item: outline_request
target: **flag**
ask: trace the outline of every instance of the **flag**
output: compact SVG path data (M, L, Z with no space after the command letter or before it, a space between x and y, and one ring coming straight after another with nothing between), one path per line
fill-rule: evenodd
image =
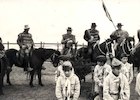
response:
M103 1L103 0L102 1L102 5L106 15L111 22L113 22L111 17Z

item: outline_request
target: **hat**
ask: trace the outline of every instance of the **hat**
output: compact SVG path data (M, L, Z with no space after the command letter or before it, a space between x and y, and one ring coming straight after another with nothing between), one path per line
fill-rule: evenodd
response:
M97 26L96 23L92 23L91 26L92 27L96 27Z
M72 69L72 65L70 61L64 61L62 65L63 67L64 72L65 71L70 70Z
M128 57L128 55L124 53L122 53L120 57L123 58L124 57Z
M111 62L112 67L119 67L122 63L122 62L115 58L113 58L112 63Z
M72 29L73 28L69 27L68 26L67 31L72 31Z
M117 26L124 26L120 23L118 23Z
M102 62L106 62L107 60L107 59L104 55L100 55L95 59L98 61Z
M26 26L25 24L24 29L30 29L30 28L27 24Z

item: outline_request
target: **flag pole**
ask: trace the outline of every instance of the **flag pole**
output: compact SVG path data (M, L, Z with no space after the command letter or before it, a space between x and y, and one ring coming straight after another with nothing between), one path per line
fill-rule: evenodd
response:
M108 18L112 23L116 31L116 29L117 29L109 13L107 9L103 0L101 0L102 2L103 8L106 14L106 15Z

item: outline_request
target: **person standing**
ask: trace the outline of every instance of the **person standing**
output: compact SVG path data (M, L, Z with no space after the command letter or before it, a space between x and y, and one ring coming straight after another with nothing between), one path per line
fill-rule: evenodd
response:
M104 89L103 87L103 100L129 100L130 96L130 87L127 79L126 76L121 73L119 72L121 72L121 68L122 62L115 58L113 58L111 66L112 66L112 72L108 73L110 74L105 78L103 85Z
M78 100L80 93L80 82L78 76L72 72L72 63L71 65L69 61L64 61L62 65L62 68L64 72L64 75L60 75L57 80L56 83L55 93L57 98L57 100Z
M94 73L95 88L95 93L98 94L100 95L98 96L93 100L103 100L103 82L105 77L112 71L111 66L106 63L107 59L104 55L101 55L97 57L97 65L95 66Z
M26 65L24 69L26 71L32 71L33 70L30 65L30 60L29 62L30 58L29 60L30 56L30 53L33 48L34 43L32 37L33 36L29 33L30 27L27 25L24 26L24 31L18 35L17 44L19 45L20 49L20 55L23 55L25 59L26 63Z
M121 57L122 66L121 69L121 73L123 73L126 77L128 81L129 85L130 85L133 79L133 64L128 63L128 58L127 54L122 54Z
M139 72L136 78L136 80L135 91L136 91L138 95L138 99L136 100L140 100L140 74Z

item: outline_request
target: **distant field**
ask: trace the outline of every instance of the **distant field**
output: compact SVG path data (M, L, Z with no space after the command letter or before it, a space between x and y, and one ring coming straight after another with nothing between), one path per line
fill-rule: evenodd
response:
M36 87L32 88L30 88L28 84L29 83L29 79L28 81L27 77L21 68L13 67L13 70L11 74L11 81L13 84L13 86L9 86L5 83L4 91L5 95L1 96L0 95L0 100L56 100L55 93L55 88L54 73L56 69L56 68L53 67L52 64L46 62L44 65L46 68L46 70L41 72L43 75L42 80L45 86L43 87L40 86L39 87L37 78L33 80ZM88 95L91 91L91 85L92 87L91 80L91 76L90 74L86 76L86 81L84 84L82 81L81 86L81 92L80 99L78 100L88 100L87 97ZM137 96L134 90L134 86L135 80L134 80L131 86L131 99L129 100L136 100Z

